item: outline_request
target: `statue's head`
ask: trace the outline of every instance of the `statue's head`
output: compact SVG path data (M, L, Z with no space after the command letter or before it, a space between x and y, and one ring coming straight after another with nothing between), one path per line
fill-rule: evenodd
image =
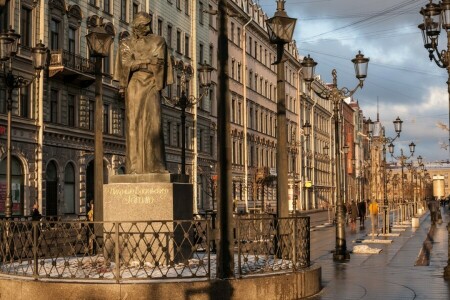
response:
M144 36L152 33L151 28L151 18L149 14L145 12L138 12L135 16L133 21L132 24L132 28L133 32L136 37Z

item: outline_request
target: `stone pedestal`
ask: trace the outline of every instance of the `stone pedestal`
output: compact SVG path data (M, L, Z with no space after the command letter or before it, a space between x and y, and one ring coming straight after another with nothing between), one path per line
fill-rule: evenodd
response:
M109 184L105 184L103 188L104 220L105 224L104 233L104 243L105 247L104 254L112 260L116 251L120 253L120 262L131 265L136 263L167 264L180 261L190 256L191 242L193 233L190 229L193 216L193 185L188 183L187 176L168 174L142 174L136 175L132 174L111 176ZM187 222L177 222L181 220L190 220Z

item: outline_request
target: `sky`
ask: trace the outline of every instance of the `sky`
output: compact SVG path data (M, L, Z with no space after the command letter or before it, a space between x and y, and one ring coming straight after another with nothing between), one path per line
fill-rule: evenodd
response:
M413 141L416 145L416 151L413 160L420 154L425 162L432 162L450 159L448 144L449 140L448 124L449 120L449 96L446 83L448 79L447 71L439 67L429 59L427 51L424 47L421 31L417 27L423 20L419 10L427 4L429 0L378 0L374 1L340 0L286 0L285 7L289 17L298 18L294 36L301 57L309 54L317 62L316 73L326 82L332 82L331 70L337 69L338 88L346 87L352 89L357 85L352 60L359 50L370 59L368 73L363 89L357 91L354 96L366 117L376 121L378 110L380 120L385 127L387 137L395 137L393 122L398 115L403 122L401 136L394 142L396 155L400 155L400 148L409 155L409 144ZM276 0L259 0L259 5L268 16L272 17L276 8ZM439 51L444 50L447 43L445 32L441 32L439 43Z

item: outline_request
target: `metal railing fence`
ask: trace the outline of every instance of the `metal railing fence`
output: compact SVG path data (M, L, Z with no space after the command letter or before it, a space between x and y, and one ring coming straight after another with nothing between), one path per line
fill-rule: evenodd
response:
M131 280L155 280L196 278L205 279L215 278L216 256L214 252L214 241L211 219L193 220L178 220L138 222L91 222L79 220L69 221L35 221L2 219L0 223L0 274L28 277L63 280L109 280L117 282ZM268 272L278 272L295 271L309 266L310 260L309 217L301 217L281 219L269 218L253 218L235 217L235 268L236 276L243 276Z

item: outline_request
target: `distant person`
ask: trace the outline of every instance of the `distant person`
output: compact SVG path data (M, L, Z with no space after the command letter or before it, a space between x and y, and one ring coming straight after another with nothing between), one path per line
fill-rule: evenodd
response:
M95 244L94 246L95 235L94 228L94 224L92 223L88 223L87 230L88 244L89 254L94 254ZM90 200L89 205L90 209L87 215L88 220L89 222L93 222L94 220L94 201L92 200Z
M39 211L39 208L38 203L35 203L33 206L31 218L32 218L32 221L40 221L42 217L42 216Z
M433 226L435 224L437 220L437 216L439 208L439 203L435 200L437 199L433 198L432 199L428 201L428 209L429 207L431 218L431 222Z
M371 220L372 234L372 240L374 240L375 230L377 225L378 219L378 205L376 201L377 200L372 200L369 206L369 212Z
M351 227L351 231L356 231L356 221L359 215L358 208L354 200L352 200L350 207L350 217Z
M366 202L364 201L362 201L358 203L358 209L360 221L360 229L363 229L365 226L366 207Z

